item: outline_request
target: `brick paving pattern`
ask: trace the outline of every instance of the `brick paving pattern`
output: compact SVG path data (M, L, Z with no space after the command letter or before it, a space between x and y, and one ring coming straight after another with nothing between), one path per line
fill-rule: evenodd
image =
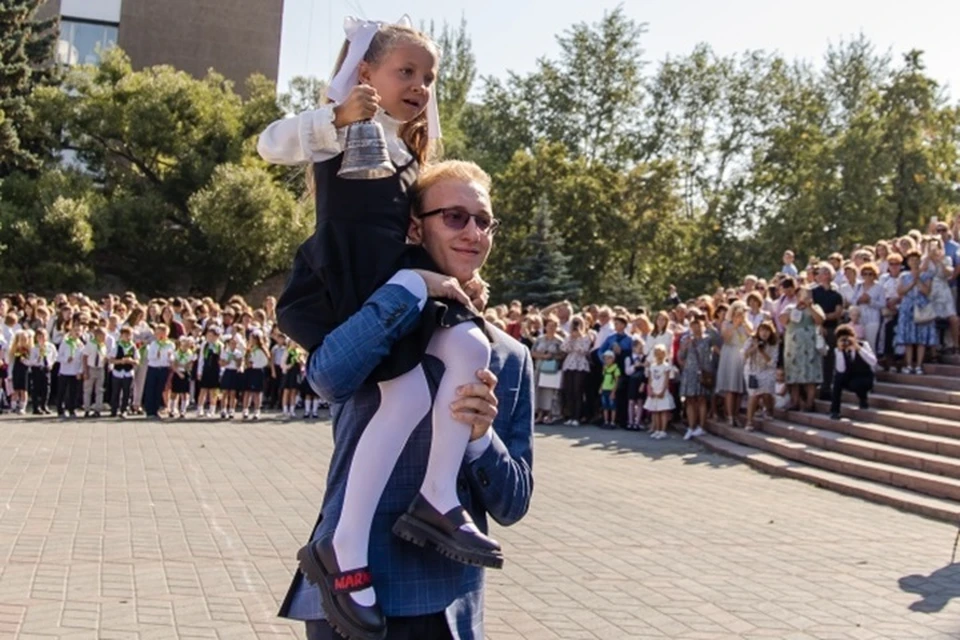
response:
M493 531L505 546L507 564L503 572L488 572L487 635L494 640L565 638L616 639L960 639L960 564L949 564L957 528L792 481L769 477L675 437L655 443L640 434L548 427L539 430L535 452L536 487L532 511L518 526ZM328 423L113 422L22 420L0 418L0 638L130 639L135 638L301 638L303 627L274 617L294 565L293 556L314 521L331 445Z

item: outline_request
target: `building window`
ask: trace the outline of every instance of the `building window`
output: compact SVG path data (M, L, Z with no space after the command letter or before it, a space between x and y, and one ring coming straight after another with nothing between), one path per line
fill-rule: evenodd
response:
M116 25L62 18L56 58L59 63L71 65L80 64L99 64L100 52L115 45L117 40L118 26Z

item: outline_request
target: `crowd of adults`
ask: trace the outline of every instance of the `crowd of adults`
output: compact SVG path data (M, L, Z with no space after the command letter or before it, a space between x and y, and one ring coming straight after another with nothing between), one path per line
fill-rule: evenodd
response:
M853 391L866 408L876 366L922 376L925 363L957 350L960 340L957 291L959 218L952 225L936 221L925 234L916 230L898 238L856 248L847 256L836 252L825 259L810 258L805 267L798 267L793 250L785 251L782 265L768 278L747 275L740 285L683 301L674 287L659 310L589 305L578 309L566 300L538 310L516 301L486 309L485 318L530 347L536 373L536 417L539 422L597 423L609 428L646 429L653 420L652 437L666 437L655 416L663 414L668 422L686 422L686 437L700 434L707 419L716 417L753 430L757 414L780 408L815 411L817 398L832 401L830 413L839 418L842 391ZM71 340L70 327L79 327L77 348L96 357L88 345L106 343L104 371L114 371L124 328L142 356L156 339L156 327L162 325L173 342L192 337L188 347L199 353L207 340L224 341L235 335L243 344L259 334L269 355L263 388L267 404L288 409L283 394L285 373L293 366L302 375L303 354L286 364L290 346L276 327L275 298L267 297L260 308L253 308L239 295L222 305L208 297L140 300L131 292L93 300L81 294L59 294L51 300L32 294L13 294L0 300L2 367L6 405L23 412L31 395L34 413L43 413L51 401L62 415L70 407L99 410L115 376L103 375L65 392L59 389L62 345ZM148 362L143 356L124 363L131 379L129 412L142 412ZM196 370L189 392L193 405L201 391ZM171 391L169 377L163 391L165 401ZM317 404L307 405L307 414L316 414ZM212 396L211 414L217 409L217 395ZM297 382L297 392L310 393Z
M839 419L843 391L853 392L866 409L877 366L912 375L923 376L925 363L956 352L960 341L957 288L960 216L951 224L935 221L925 233L915 229L901 237L855 248L847 256L837 252L824 259L811 256L805 266L798 266L793 250L785 251L782 264L768 277L746 276L738 288L718 288L713 294L682 300L674 288L659 310L591 305L579 309L565 301L543 308L523 307L519 301L489 309L486 318L529 346L536 364L538 420L578 425L585 422L642 430L664 406L649 397L657 394L653 378L655 350L663 346L670 362L671 421L686 421L686 437L700 434L707 418L716 417L753 430L757 414L777 408L816 411L816 399L830 401L830 415ZM612 417L604 414L604 403L610 400L615 408ZM653 428L650 435L656 437L663 429Z

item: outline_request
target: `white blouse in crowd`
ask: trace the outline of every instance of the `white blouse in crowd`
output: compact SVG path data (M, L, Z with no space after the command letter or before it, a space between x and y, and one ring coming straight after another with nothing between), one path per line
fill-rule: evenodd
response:
M854 291L852 298L852 304L858 307L860 311L860 321L862 325L874 324L878 324L882 322L882 312L886 305L886 292L883 286L878 281L868 288L862 282L857 285ZM865 303L857 302L863 294L869 295L870 300Z
M877 362L877 358L868 342L864 341L860 341L858 351L861 358L872 368L876 366ZM846 361L842 349L835 348L835 357L836 361L835 368L836 372L843 373L846 371Z
M748 322L751 329L755 331L763 321L767 320L768 316L766 312L762 310L755 314L749 309L746 313L746 319Z
M315 110L307 111L292 117L274 121L260 135L257 149L262 158L270 163L284 165L298 165L326 161L342 152L345 139L346 128L336 129L334 125L334 105L330 104ZM398 135L402 123L390 117L381 109L374 118L383 128L389 154L392 161L400 167L409 163L413 158L406 145Z
M250 354L250 366L255 369L264 369L269 365L270 359L266 352L260 348L254 348Z
M648 364L649 390L651 394L657 394L664 393L668 386L669 380L676 376L677 370L668 360L661 364Z
M562 363L562 371L573 371L590 372L589 354L592 348L593 341L589 335L582 335L578 338L568 337L561 346L561 350L568 354Z
M237 370L241 369L244 356L244 350L240 348L231 349L224 347L221 352L221 364L224 369Z
M636 373L642 371L646 366L646 357L643 353L639 354L632 352L625 360L625 369L624 373L628 376L632 376Z
M287 346L275 345L272 351L273 359L273 365L276 367L281 367L285 361L287 350Z
M674 333L669 329L658 335L651 334L645 341L645 353L649 362L654 362L654 348L658 345L663 345L666 350L666 362L672 362L673 357Z
M162 345L158 339L148 345L146 353L147 367L169 367L172 361L175 347L171 340L164 340Z
M60 364L59 374L69 376L79 375L82 371L82 355L84 346L82 341L78 339L72 344L65 338L61 343L58 352L57 360Z
M86 363L87 367L96 369L103 368L107 365L107 360L109 353L106 343L100 343L90 340L85 346L82 352L83 357Z
M57 348L53 346L50 342L46 342L41 349L38 344L31 348L28 358L25 364L30 367L35 367L39 368L45 366L50 369L57 360L58 355Z
M615 332L615 328L612 321L610 321L605 324L600 326L596 333L594 341L592 346L592 350L596 350L600 348L609 336Z

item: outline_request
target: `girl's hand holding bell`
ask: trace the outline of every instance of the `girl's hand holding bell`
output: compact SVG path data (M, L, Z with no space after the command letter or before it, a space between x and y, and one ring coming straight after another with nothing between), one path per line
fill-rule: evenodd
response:
M334 108L334 126L338 129L359 121L371 119L376 115L380 102L380 98L376 90L372 86L360 84L353 87L344 102Z

